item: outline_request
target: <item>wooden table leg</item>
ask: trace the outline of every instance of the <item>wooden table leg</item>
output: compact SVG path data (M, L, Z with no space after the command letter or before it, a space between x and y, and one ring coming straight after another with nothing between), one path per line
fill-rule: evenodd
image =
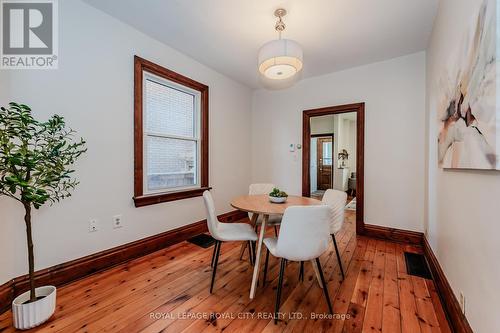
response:
M253 213L251 218L250 223L253 229L254 227L255 229L256 222L257 224L258 215L259 214ZM247 242L243 242L241 246L240 253L240 257L239 255L240 260L242 259L244 252L248 244Z
M262 244L265 232L266 225L268 221L269 215L264 215L259 235L259 237L257 245L257 251L254 266L255 264L254 269L251 287L250 294L250 299L253 299L255 295L256 285L257 285L258 277L260 269L260 260L261 256Z

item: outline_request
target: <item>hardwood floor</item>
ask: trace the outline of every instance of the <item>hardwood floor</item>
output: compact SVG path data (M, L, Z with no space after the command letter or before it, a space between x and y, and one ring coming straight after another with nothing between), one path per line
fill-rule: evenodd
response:
M432 281L407 275L403 251L421 252L421 248L362 237L355 235L355 211L347 211L345 227L336 235L346 275L345 281L341 282L341 275L333 247L321 258L335 314L333 319L319 317L328 315L327 306L310 264L306 263L304 282L298 282L299 264L291 262L287 265L282 297L280 322L276 326L272 318L279 265L275 258L270 257L266 287L260 282L255 299L251 301L248 294L253 270L247 261L238 260L240 243L223 243L213 295L209 293L211 273L210 264L212 248L204 249L185 242L94 275L58 289L57 311L46 324L27 332L221 332L409 332L451 332ZM12 332L11 312L0 315L0 333Z

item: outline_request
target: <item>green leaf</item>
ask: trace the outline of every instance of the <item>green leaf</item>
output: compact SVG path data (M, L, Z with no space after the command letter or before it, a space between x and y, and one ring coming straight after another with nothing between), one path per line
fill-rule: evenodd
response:
M0 195L7 195L31 204L36 208L48 202L52 203L68 197L79 182L71 178L74 171L73 165L80 156L87 151L84 140L75 141L73 137L74 131L65 124L64 118L56 114L44 122L34 119L32 109L26 104L12 102L6 107L0 107Z

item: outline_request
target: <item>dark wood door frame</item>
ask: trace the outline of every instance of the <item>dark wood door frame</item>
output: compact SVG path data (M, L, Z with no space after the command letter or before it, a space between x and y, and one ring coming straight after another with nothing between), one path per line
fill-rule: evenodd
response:
M311 134L310 136L311 138L326 137L332 137L332 142L334 138L334 133L323 133L325 134L321 133L323 134Z
M363 235L365 226L364 219L364 151L365 103L351 104L307 110L303 111L303 130L302 145L303 149L302 156L302 195L310 197L310 139L311 135L310 120L311 117L345 113L352 112L356 112L357 116L357 125L356 168L357 185L356 192L356 232Z

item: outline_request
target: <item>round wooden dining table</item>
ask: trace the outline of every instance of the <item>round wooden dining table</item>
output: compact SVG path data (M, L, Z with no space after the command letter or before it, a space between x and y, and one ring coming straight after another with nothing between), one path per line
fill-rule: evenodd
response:
M256 225L259 215L263 215L262 223L259 234L256 256L250 292L250 298L253 299L254 297L260 269L260 260L263 240L267 223L270 215L283 215L286 209L291 206L308 206L321 204L321 201L307 197L293 196L288 196L286 203L271 203L267 194L264 195L246 195L235 198L231 202L231 206L239 210L252 213L251 222L252 226Z

